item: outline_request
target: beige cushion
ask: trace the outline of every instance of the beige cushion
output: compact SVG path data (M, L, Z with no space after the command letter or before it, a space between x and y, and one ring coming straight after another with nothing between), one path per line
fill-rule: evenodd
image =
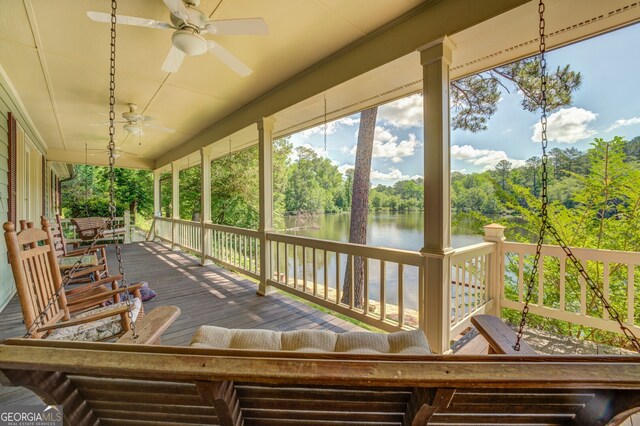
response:
M285 332L281 334L282 344L282 350L293 351L316 352L330 352L334 351L337 338L337 334L331 331L315 330L298 330L296 331Z
M430 354L429 346L423 332L418 330L397 332L389 334L381 334L365 332L355 332L335 333L330 331L314 330L301 330L285 332L279 332L268 330L249 329L245 330L237 329L229 329L213 326L201 326L194 335L190 345L194 347L213 348L247 349L277 351L277 350L311 352L383 353L414 354Z

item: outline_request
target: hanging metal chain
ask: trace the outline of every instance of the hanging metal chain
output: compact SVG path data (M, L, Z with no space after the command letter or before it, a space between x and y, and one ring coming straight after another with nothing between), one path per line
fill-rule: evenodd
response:
M325 155L327 152L327 131L328 127L327 120L327 106L326 93L322 96L324 96L324 149Z
M117 0L112 0L111 17L110 61L109 100L109 142L108 146L109 164L109 178L110 182L109 195L109 208L110 216L107 228L113 232L115 229L116 211L115 192L115 129L114 123L115 119L115 93L116 85L115 80L116 66L116 22ZM118 237L114 233L114 237L116 255L119 267L119 272L122 277L120 286L125 288L124 298L128 309L128 315L130 322L133 339L137 338L136 326L133 317L131 295L125 273L121 250Z
M548 230L563 250L580 275L586 282L591 290L602 303L610 318L615 320L626 337L631 343L636 351L640 353L640 342L631 329L624 324L620 315L612 305L606 300L605 296L567 245L554 227L548 220L548 196L547 192L548 180L547 164L548 160L547 149L548 144L547 133L547 110L548 106L547 91L547 64L546 59L545 20L544 16L545 8L544 0L540 0L538 8L539 16L539 41L541 96L540 95L541 115L542 176L541 183L542 187L541 196L541 223L536 250L526 290L521 318L513 350L520 351L520 344L529 311L529 305L532 297L545 234Z

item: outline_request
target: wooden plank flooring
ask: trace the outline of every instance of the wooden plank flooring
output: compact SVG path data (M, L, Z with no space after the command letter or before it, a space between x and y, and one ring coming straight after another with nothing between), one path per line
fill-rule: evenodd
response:
M188 345L191 337L199 326L207 324L230 328L257 328L275 330L320 329L340 332L362 330L355 325L328 314L316 310L302 303L289 298L278 292L262 297L256 294L257 284L237 274L214 265L200 266L194 258L180 251L171 251L161 244L144 242L122 245L126 276L129 282L147 281L150 287L158 293L157 297L143 304L148 311L157 306L174 305L181 309L181 315L163 335L162 342L169 345ZM15 296L0 315L0 339L23 336L25 330L18 300ZM26 389L0 387L0 405L11 403L36 404L41 401ZM117 273L118 265L114 251L111 247L109 253L109 267L112 274Z

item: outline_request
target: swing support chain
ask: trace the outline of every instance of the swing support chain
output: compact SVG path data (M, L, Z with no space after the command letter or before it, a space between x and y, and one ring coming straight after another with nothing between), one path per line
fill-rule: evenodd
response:
M109 159L109 179L110 183L109 194L109 207L110 217L107 226L108 229L115 229L116 212L115 193L115 142L114 138L115 130L115 95L116 85L115 81L116 65L116 22L117 0L111 0L111 16L110 63L109 78L109 138L108 151ZM126 278L119 238L114 238L116 255L119 267L119 272L122 277L120 286L125 288L125 292L124 297L128 310L127 314L130 321L132 336L134 340L138 337L133 317L131 300L132 296L129 290L128 282Z
M624 335L630 342L636 351L640 353L640 343L638 338L628 326L624 324L620 315L614 307L609 303L600 289L568 246L555 228L548 220L548 197L547 193L548 179L547 165L548 161L547 148L548 144L547 131L547 109L548 105L547 92L547 64L546 59L545 20L544 16L545 8L544 0L540 0L538 5L539 23L540 87L541 121L541 141L542 153L541 166L542 170L541 189L541 222L535 254L527 285L521 319L518 328L516 341L513 347L516 351L520 351L520 344L526 324L527 316L530 310L529 305L532 297L546 232L550 233L557 242L573 265L595 295L602 303L609 316L617 322ZM542 300L537 302L541 304Z

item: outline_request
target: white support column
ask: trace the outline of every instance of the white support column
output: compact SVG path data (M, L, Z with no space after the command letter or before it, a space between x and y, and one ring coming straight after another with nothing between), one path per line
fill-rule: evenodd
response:
M484 227L484 241L496 243L495 249L491 256L490 268L488 276L487 291L490 298L493 302L493 307L490 313L501 318L502 310L501 305L504 289L505 268L504 259L504 242L507 238L504 236L505 226L493 223Z
M275 119L271 117L266 117L257 123L259 138L258 142L259 148L259 202L260 210L259 214L260 250L260 282L258 292L261 295L266 295L270 292L270 288L267 284L267 280L272 278L271 267L271 255L269 246L267 240L267 233L273 230L273 160L272 156L273 140L273 131Z
M209 150L206 148L200 148L201 164L201 210L200 214L201 226L201 234L202 238L201 245L201 265L205 265L207 256L210 255L211 249L211 230L206 227L207 224L211 224L211 158Z
M450 229L450 138L449 97L449 68L452 58L453 43L446 37L420 49L423 68L424 114L424 246L421 251L425 258L425 300L420 301L425 304L426 310L420 325L426 335L432 350L437 353L444 353L450 349L450 292L451 284L450 257L452 253Z
M160 171L156 169L157 170L153 170L153 196L154 216L162 216L161 209L161 205L160 182L160 175L161 175Z
M171 248L173 250L176 239L177 226L176 225L175 220L179 219L179 169L176 163L172 161L171 165L172 175L172 235Z

